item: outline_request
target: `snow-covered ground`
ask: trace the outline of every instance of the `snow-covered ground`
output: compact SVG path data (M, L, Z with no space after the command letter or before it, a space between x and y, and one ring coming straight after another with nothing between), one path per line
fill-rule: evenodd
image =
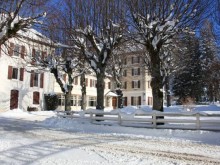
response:
M220 132L183 130L159 129L135 128L116 125L98 125L89 123L89 121L81 119L58 118L54 112L50 111L28 113L20 110L15 110L0 113L0 165L8 164L25 165L29 164L36 165L53 165L57 164L72 165L89 164L93 165L97 164L108 165L125 165L168 164L220 164ZM214 105L210 106L197 106L195 110L216 113L220 113L220 107ZM165 111L177 111L178 107L171 107Z

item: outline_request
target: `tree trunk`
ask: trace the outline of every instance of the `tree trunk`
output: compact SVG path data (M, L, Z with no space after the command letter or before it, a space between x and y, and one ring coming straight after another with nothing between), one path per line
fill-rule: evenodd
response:
M86 84L85 73L84 73L82 74L81 75L81 80L80 78L81 84L81 92L82 96L81 101L81 108L82 110L86 110Z
M100 70L100 73L97 73L97 85L96 83L97 91L97 102L96 109L100 110L104 110L104 92L105 84L104 80L105 76L104 77L105 72L101 72Z
M160 60L159 55L155 54L153 54L152 63L151 73L152 79L151 83L153 99L153 110L157 110L163 112L163 77L160 72L161 68L160 67Z
M71 97L71 91L73 90L69 90L69 91L65 93L65 111L71 111L71 99L72 95Z

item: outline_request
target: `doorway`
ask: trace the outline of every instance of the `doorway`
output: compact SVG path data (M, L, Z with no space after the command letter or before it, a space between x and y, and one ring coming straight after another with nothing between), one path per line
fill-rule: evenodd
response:
M18 103L19 91L17 90L11 90L10 99L10 110L18 108Z

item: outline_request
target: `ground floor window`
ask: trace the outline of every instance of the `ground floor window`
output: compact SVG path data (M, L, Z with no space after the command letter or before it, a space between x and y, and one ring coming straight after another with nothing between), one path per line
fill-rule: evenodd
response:
M72 94L71 101L71 106L81 106L81 102L82 98L81 96L73 95ZM65 96L62 94L58 94L58 105L61 106L65 106Z
M89 101L88 102L89 106L96 106L96 97L89 97Z
M81 106L82 104L82 97L80 96L78 96L78 106Z
M60 95L62 94L58 95L58 105L60 106L64 106L65 104L65 99L64 95Z
M131 97L131 105L138 106L136 105L141 105L141 96L136 96L138 97Z

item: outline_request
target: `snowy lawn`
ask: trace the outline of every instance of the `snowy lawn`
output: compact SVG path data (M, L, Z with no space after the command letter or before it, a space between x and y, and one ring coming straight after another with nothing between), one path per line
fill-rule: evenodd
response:
M118 165L165 164L220 164L220 132L161 129L134 128L130 127L125 127L117 125L102 125L90 124L88 120L78 119L58 118L54 112L34 112L30 113L19 110L14 110L0 113L0 164L9 164L24 165L31 164L35 165L72 164L90 164L92 165L97 164L110 165L114 164ZM211 113L220 113L220 107L214 106L207 106L203 111L207 110Z

